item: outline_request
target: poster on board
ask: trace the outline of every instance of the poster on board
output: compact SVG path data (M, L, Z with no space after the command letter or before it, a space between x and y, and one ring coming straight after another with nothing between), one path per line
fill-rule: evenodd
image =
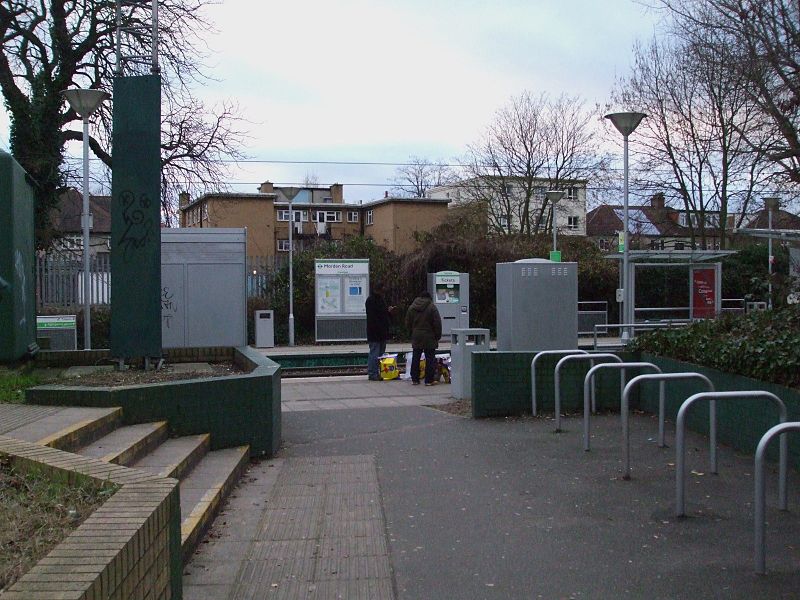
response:
M344 312L348 314L365 313L365 306L367 286L367 275L354 275L345 278L345 292L344 296L345 300Z
M339 314L342 312L340 303L341 295L341 278L337 276L318 276L317 281L317 314Z
M694 268L692 271L692 318L714 318L716 314L716 272L714 268Z

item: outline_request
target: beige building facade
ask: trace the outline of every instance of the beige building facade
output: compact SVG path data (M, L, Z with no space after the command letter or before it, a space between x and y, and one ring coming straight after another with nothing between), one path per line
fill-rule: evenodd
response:
M294 250L300 250L321 241L343 240L351 236L363 235L374 240L379 245L397 253L409 252L416 247L415 233L429 231L441 223L447 214L448 200L436 200L421 198L384 198L377 201L360 204L344 203L343 185L335 184L329 187L312 186L300 188L290 205L284 188L266 182L259 187L258 193L221 193L205 194L191 202L186 194L180 200L180 227L247 228L247 251L249 256L270 257L283 255L289 251L289 229L291 225Z

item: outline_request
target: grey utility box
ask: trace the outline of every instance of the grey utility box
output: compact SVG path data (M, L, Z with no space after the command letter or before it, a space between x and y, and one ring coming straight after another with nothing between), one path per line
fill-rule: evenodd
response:
M247 345L246 296L246 229L182 228L178 229L161 229L161 285L162 343L164 348L242 346Z
M257 348L271 348L275 346L274 339L274 311L270 310L257 310L254 315L255 327L255 344Z
M511 263L497 263L496 268L497 325L497 351L537 351L567 348L577 348L578 338L578 308L577 263L558 263L543 259L525 259Z
M472 352L490 351L490 333L488 329L474 328L465 328L451 330L451 347L450 351L451 361L451 395L458 399L471 399Z
M439 312L442 322L442 339L449 339L452 329L458 329L469 328L469 274L452 271L442 271L428 274L428 289Z

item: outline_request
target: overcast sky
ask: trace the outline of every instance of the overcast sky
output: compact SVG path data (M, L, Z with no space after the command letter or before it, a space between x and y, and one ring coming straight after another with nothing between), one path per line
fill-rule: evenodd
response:
M248 124L247 154L254 159L273 161L405 162L410 155L450 161L463 153L467 144L475 141L498 108L521 91L578 94L590 105L605 102L616 76L627 74L633 42L652 37L658 16L630 0L339 0L224 0L206 11L217 32L209 38L208 74L216 79L197 93L210 104L233 99ZM298 183L311 174L322 184L343 182L347 201L379 198L391 185L395 166L289 165L264 162L234 169L227 181L240 191L254 191L257 182ZM0 122L0 146L7 150L8 132L6 121ZM71 150L80 157L80 146Z

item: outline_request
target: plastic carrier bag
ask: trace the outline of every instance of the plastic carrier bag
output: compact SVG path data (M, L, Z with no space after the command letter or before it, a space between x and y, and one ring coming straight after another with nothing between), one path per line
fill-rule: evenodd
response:
M379 357L380 373L380 378L383 380L392 380L399 377L399 371L397 363L397 354L385 354Z

